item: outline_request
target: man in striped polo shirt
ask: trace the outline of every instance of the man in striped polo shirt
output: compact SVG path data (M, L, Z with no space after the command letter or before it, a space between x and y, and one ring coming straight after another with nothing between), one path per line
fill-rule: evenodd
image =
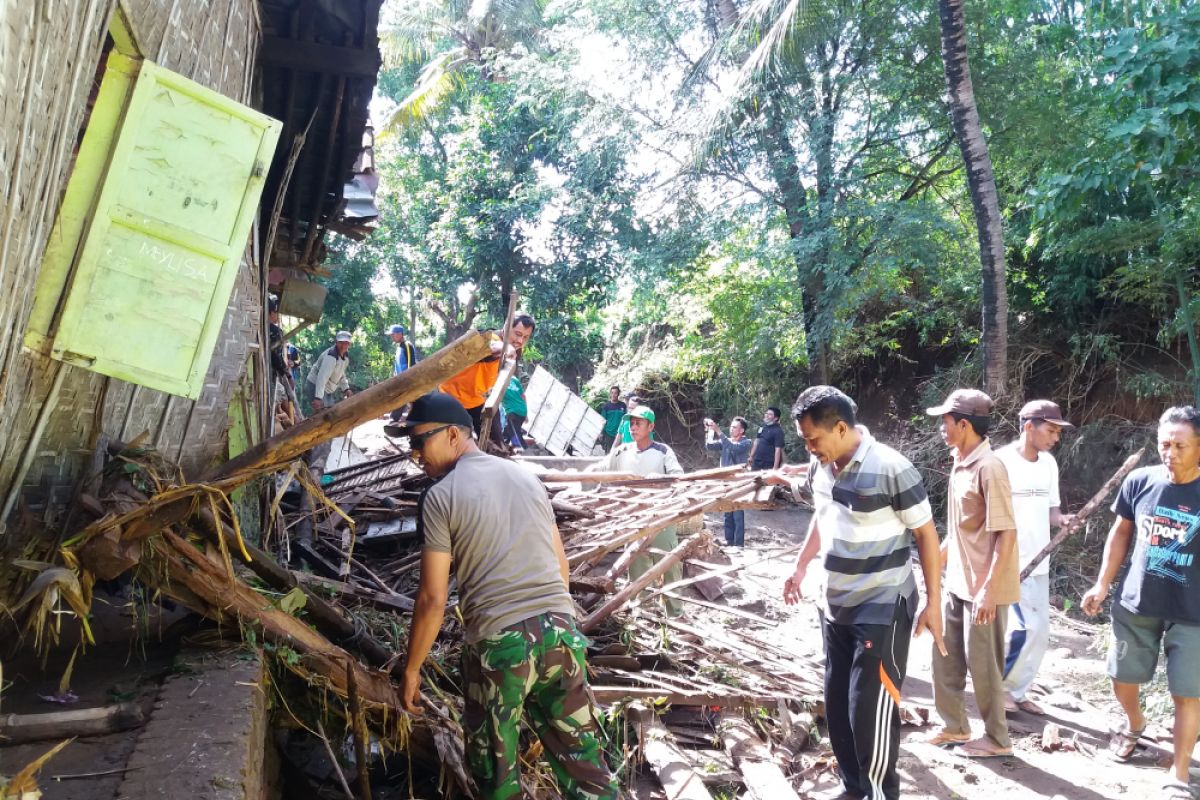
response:
M801 393L791 409L797 430L812 457L806 477L816 510L793 575L784 583L784 601L791 604L801 600L801 586L811 561L820 553L827 578L822 626L826 657L825 698L829 735L844 786L840 798L892 800L899 797L898 759L900 688L905 677L909 638L928 627L941 650L940 558L938 537L921 475L905 457L874 439L866 428L856 424L856 405L846 394L831 386L813 386ZM911 563L911 545L916 540L927 594L923 609L916 614L918 593Z

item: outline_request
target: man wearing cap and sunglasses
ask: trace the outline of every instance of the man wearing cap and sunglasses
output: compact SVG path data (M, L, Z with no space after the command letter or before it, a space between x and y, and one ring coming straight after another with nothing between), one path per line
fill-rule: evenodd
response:
M1032 400L1019 411L1020 435L1018 440L996 451L996 455L1005 466L1009 478L1017 535L1018 569L1022 569L1051 542L1051 528L1069 525L1075 517L1060 512L1059 467L1050 452L1058 442L1063 429L1073 427L1064 417L1059 406L1050 400ZM1036 676L1049 642L1049 559L1044 559L1020 585L1020 601L1011 607L1008 617L1004 679L1007 710L1041 715L1045 711L1026 695Z
M340 399L348 398L352 393L346 374L350 365L349 350L352 337L351 333L343 330L336 333L334 345L323 352L316 360L309 373L305 388L306 397L310 400L313 411L316 412L333 405Z
M483 453L473 442L473 419L455 397L434 391L415 400L405 427L413 453L427 474L437 481L424 492L419 503L419 530L422 540L421 571L401 689L401 700L407 711L419 715L421 668L441 628L448 596L451 565L455 568L466 639L462 657L465 703L463 719L468 764L484 799L491 800L520 797L519 736L522 713L542 741L563 797L596 800L618 797L617 786L605 760L585 663L587 639L576 627L573 602L567 590L568 565L546 489L532 473L509 461Z
M1016 529L1008 475L1003 463L996 456L987 437L994 402L982 391L962 388L951 393L943 404L927 409L927 415L940 417L940 434L955 455L947 489L947 533L940 549L944 568L944 654L934 649L932 662L934 702L945 726L928 740L932 744L943 747L957 745L955 753L972 758L1008 757L1012 752L1004 706L1003 668L1007 607L1020 600L1016 546ZM965 704L966 679L969 674L984 726L984 736L973 739Z

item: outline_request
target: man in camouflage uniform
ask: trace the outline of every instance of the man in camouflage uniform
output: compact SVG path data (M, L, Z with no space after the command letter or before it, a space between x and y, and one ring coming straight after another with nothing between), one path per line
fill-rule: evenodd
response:
M468 764L485 800L520 797L519 733L522 711L542 742L563 797L590 800L618 798L618 788L604 758L585 666L586 637L578 631L567 586L568 565L546 491L538 478L512 462L482 453L472 440L472 418L456 398L435 391L414 402L405 427L414 454L435 483L421 496L419 522L423 544L420 579L401 691L404 708L419 715L421 667L437 636L444 618L451 564L455 567L467 639L463 652L463 676L466 687L464 722Z

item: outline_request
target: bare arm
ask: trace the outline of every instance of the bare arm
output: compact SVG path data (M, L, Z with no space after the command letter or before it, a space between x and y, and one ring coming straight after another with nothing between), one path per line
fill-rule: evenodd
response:
M758 446L759 441L760 440L756 438L753 442L749 455L747 459L747 465L752 464L754 460L754 456Z
M936 647L942 655L946 655L946 650L943 640L943 629L941 599L941 580L943 564L938 534L934 524L931 520L913 530L921 566L926 598L924 608L919 612L913 636L919 635L924 629L930 630Z
M779 469L782 463L783 457L783 449L777 446L774 451L774 460L773 469Z
M406 710L415 714L421 713L418 706L421 666L428 655L442 625L448 593L451 558L450 553L424 550L421 557L421 578L415 604L403 677L401 698Z
M784 586L784 598L786 604L793 604L802 599L801 587L809 565L818 554L820 550L820 534L815 514L811 520L801 551L797 559L793 575L786 579Z
M1100 572L1094 585L1083 597L1081 605L1085 613L1092 616L1099 612L1102 604L1109 592L1111 585L1128 554L1134 531L1134 524L1131 520L1118 516L1110 530L1105 545Z
M991 558L989 562L987 574L974 599L975 610L974 615L975 624L988 624L995 619L994 581L1002 564L1008 559L1015 559L1016 541L1016 530L1005 530L993 533Z
M569 564L558 527L554 524L553 531L553 543L559 566L559 570L565 586L569 586Z

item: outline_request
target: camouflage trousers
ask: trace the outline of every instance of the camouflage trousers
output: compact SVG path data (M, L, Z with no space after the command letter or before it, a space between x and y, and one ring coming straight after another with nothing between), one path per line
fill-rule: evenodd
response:
M605 800L619 797L616 782L605 761L601 744L602 733L595 719L591 692L587 685L585 659L586 639L570 616L559 614L543 614L514 625L495 635L466 646L463 652L463 673L466 689L464 720L467 760L484 800L500 800L521 796L519 765L519 728L523 713L543 745L563 797L584 800Z
M635 581L651 569L662 556L643 553L632 560L628 572L629 580ZM677 529L673 525L665 528L656 535L651 545L653 549L669 552L679 545ZM662 601L667 615L673 617L680 616L684 611L682 602L662 594ZM682 566L678 563L667 570L661 579L664 585L681 580L683 576ZM637 546L641 542L635 542L633 546Z

